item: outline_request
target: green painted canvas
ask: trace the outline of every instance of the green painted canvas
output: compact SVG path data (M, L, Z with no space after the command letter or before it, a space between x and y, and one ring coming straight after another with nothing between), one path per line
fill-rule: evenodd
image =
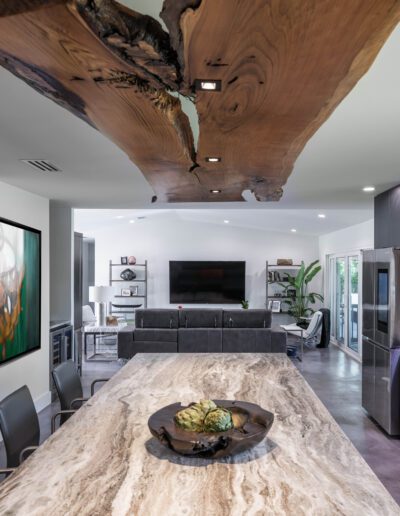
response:
M0 218L0 364L32 351L40 348L41 306L41 232Z

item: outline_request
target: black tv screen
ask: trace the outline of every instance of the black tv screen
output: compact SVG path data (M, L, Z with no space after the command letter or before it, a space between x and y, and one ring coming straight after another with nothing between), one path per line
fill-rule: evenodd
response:
M170 273L170 303L195 304L237 304L245 299L245 261L169 261Z

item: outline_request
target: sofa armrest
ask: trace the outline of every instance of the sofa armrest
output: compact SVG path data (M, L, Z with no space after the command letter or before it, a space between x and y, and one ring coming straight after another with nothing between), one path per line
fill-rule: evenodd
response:
M118 358L129 359L133 357L134 353L133 347L134 337L134 326L126 326L118 332L117 338Z

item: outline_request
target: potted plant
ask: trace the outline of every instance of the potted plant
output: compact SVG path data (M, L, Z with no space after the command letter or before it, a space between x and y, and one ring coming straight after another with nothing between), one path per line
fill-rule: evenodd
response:
M308 292L308 285L317 274L322 270L318 259L306 267L303 261L295 277L285 273L285 283L279 283L279 285L283 287L285 296L289 297L282 302L289 305L288 312L291 315L295 318L297 322L300 322L302 318L306 317L316 311L308 305L315 304L317 300L323 301L323 297L321 294L313 292ZM289 292L289 291L294 293L289 296Z
M249 301L247 300L242 300L241 303L243 309L249 309Z

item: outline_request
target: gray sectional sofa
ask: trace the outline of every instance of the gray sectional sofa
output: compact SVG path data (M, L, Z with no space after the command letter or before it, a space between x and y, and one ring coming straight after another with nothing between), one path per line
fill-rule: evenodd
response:
M118 333L118 358L130 359L137 353L149 352L153 353L174 352L229 352L233 353L242 352L286 352L286 332L271 330L271 311L262 309L240 310L200 309L147 309L137 310L135 316L135 327L128 326Z

